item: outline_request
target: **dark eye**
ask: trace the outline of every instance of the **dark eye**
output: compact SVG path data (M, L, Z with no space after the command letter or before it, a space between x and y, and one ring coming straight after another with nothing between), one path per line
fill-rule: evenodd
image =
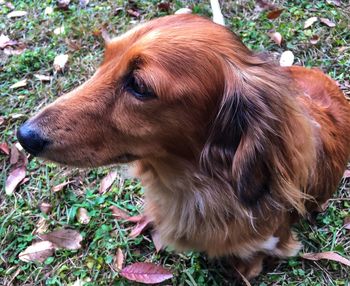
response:
M126 90L130 93L136 98L140 100L146 100L151 99L156 97L156 96L152 89L145 85L145 83L141 80L132 75L131 75L127 82L126 86Z

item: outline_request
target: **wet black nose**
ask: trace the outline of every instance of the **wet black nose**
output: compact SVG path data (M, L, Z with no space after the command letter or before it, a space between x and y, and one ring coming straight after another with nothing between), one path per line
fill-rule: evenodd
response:
M28 123L24 123L18 130L17 133L17 137L20 143L26 151L32 154L33 155L38 155L44 148L48 141L43 138L42 137L36 129L35 127Z

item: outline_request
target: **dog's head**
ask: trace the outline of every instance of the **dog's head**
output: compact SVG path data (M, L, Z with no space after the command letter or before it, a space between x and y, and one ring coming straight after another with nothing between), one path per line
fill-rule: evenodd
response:
M279 68L248 50L235 35L227 29L208 20L194 15L176 15L157 19L139 26L107 43L103 62L91 79L71 92L62 96L23 125L18 132L18 138L23 147L32 154L65 164L80 166L97 166L143 159L165 158L169 155L196 162L201 169L209 175L233 183L239 193L247 203L255 201L257 196L269 192L272 178L276 172L281 172L286 181L304 171L303 167L298 166L304 154L298 151L305 141L294 134L297 118L298 109L292 103L289 80Z

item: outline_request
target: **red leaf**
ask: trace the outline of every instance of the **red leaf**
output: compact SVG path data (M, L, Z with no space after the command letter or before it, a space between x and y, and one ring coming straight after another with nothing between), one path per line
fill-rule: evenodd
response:
M10 150L8 144L4 142L5 143L1 143L0 145L0 149L4 154L8 155L10 154Z
M129 280L143 283L148 284L153 284L160 283L164 281L173 277L172 273L168 270L158 265L150 263L134 263L124 268L120 273L120 275Z
M267 18L271 20L278 18L280 16L284 9L276 9L271 11L267 14Z
M7 195L11 195L18 185L25 177L26 173L26 169L25 166L21 166L12 170L7 178L6 182L5 191Z
M323 259L335 261L341 263L345 265L350 266L350 261L347 259L332 251L328 251L330 252L314 253L306 253L302 254L302 257L305 259L316 261Z
M116 171L112 171L114 172L111 172L106 176L102 179L99 191L100 194L104 194L111 186L115 180L117 176L117 172Z
M135 227L132 230L129 235L130 238L134 238L138 236L150 225L151 221L145 216L143 216L139 221ZM129 220L130 222L130 219Z
M115 219L121 219L126 220L130 218L130 215L125 211L116 206L111 206L110 209L111 210L113 215Z

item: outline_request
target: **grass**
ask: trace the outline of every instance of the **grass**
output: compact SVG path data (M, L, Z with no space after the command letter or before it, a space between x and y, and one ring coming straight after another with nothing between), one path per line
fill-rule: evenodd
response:
M126 262L147 261L163 264L174 272L174 278L163 285L236 285L224 277L217 264L208 260L197 252L175 254L169 249L156 253L148 234L133 239L127 238L131 225L115 221L109 210L110 205L116 205L134 214L141 212L143 188L138 181L120 176L114 183L110 191L102 195L97 194L101 179L108 173L109 169L80 170L57 166L31 157L27 169L28 182L19 187L12 196L6 196L3 186L0 193L0 285L72 285L79 279L85 281L85 285L136 285L123 279L113 267L113 260L118 247L126 253ZM28 11L28 15L22 18L7 19L6 15L11 11L6 5L0 3L0 32L26 45L26 51L20 55L8 56L0 50L0 113L5 121L0 127L0 142L17 143L15 133L18 126L42 107L73 87L78 85L92 75L102 58L103 46L97 32L104 25L111 35L118 35L138 22L167 14L156 9L158 1L134 1L142 12L139 20L126 14L127 1L91 1L87 7L81 7L78 1L72 1L67 11L56 9L49 16L44 13L46 7L56 7L56 1L34 1L11 1L16 9ZM284 11L278 19L268 20L265 13L256 12L254 1L223 1L223 10L228 26L239 35L250 48L259 51L267 51L278 54L289 48L295 55L297 64L319 67L339 82L345 93L349 95L349 81L350 59L349 6L336 7L324 1L275 1ZM304 246L303 252L335 251L346 257L350 257L350 235L342 226L344 218L350 215L350 182L342 181L338 191L325 213L318 216L315 226L303 221L295 227ZM350 285L349 268L338 263L325 261L313 262L297 257L280 261L276 267L264 272L251 285ZM18 255L36 239L35 233L40 219L47 222L49 230L69 226L79 231L84 237L82 249L76 251L60 250L43 263L26 263L19 260ZM170 13L187 4L198 14L210 16L209 1L172 1ZM66 52L69 56L69 64L64 73L55 73L52 65L55 55ZM333 29L318 22L308 29L303 29L304 21L313 15L328 18L337 24ZM9 157L0 154L0 182L2 187L9 172ZM79 223L75 217L79 207L87 208L92 221L86 225ZM272 28L282 34L284 42L280 48L269 39L267 34ZM46 216L38 208L40 202L49 202L53 207L52 213ZM34 74L53 75L53 80L47 84L35 80ZM11 90L10 85L25 78L29 80L27 87ZM51 192L52 187L67 180L73 182L60 192ZM316 34L321 40L315 45L310 44L309 39ZM64 33L56 36L53 29L64 26Z

